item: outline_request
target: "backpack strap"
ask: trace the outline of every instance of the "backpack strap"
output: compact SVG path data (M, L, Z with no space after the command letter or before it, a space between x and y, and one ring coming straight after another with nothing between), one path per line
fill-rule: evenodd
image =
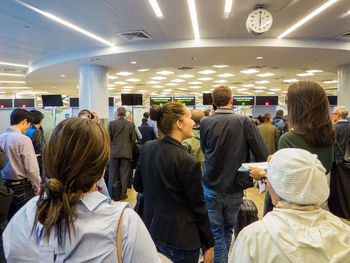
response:
M122 211L121 215L119 219L117 230L117 251L118 263L122 263L123 262L122 257L122 230L123 216L124 212L127 207L128 206L125 206Z

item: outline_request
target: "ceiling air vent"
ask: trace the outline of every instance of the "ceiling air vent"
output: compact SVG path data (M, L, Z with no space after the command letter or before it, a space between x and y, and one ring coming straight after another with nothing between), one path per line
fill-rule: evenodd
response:
M151 39L150 35L148 35L145 31L141 30L137 30L139 31L135 31L119 33L120 36L129 41L134 41L147 40Z
M350 41L350 32L346 32L342 34L337 36L338 39L341 39Z
M182 70L189 70L194 69L192 67L182 66L184 67L180 67L177 69Z

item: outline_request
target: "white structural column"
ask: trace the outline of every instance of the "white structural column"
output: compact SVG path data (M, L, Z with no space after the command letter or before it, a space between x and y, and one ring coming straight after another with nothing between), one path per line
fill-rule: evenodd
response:
M84 65L79 67L79 106L80 110L87 109L98 114L99 118L108 120L109 116L108 103L108 90L107 69L106 67L95 65Z
M338 72L338 105L340 106L344 106L348 109L350 109L350 64L340 66Z

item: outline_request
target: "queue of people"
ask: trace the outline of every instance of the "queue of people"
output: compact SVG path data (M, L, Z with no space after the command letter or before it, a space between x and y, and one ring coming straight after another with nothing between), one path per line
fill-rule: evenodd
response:
M207 116L200 110L190 110L179 102L169 102L162 106L153 105L145 114L137 136L137 127L127 119L126 108L119 107L107 130L99 123L97 114L83 109L76 118L67 119L58 124L47 142L40 141L40 151L30 139L43 135L38 131L41 121L39 113L16 108L10 116L11 127L0 136L0 165L3 181L0 185L14 194L9 204L9 213L0 212L4 254L0 254L0 262L43 262L154 262L197 263L202 255L204 263L265 262L347 262L350 256L350 227L328 210L327 199L334 189L330 187L335 160L340 162L349 157L350 130L346 107L337 107L330 116L326 93L316 82L301 81L290 85L287 95L288 123L280 110L273 119L271 114L265 114L261 125L257 126L251 118L234 114L232 107L232 91L224 86L216 87L211 95L215 106ZM234 229L247 185L238 171L243 163L268 161L267 170L249 167L249 176L266 184L267 191L264 207L264 218L244 228L235 239L231 257L229 253ZM129 183L133 148L139 139L142 145L135 172L134 189L142 195L143 211L141 219L127 203L119 201L126 198L126 190ZM108 170L108 194L101 193L99 187L104 178ZM36 157L41 153L43 174L40 178L39 166L40 162ZM334 202L346 202L350 200L337 200ZM341 147L334 148L335 143Z

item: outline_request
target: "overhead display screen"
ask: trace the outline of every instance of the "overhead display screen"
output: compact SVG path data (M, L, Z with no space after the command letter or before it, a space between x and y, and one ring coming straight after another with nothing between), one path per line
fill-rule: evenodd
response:
M172 101L172 97L150 97L150 103L151 107L153 105L157 105L162 106L166 103Z
M21 107L22 108L31 107L35 107L35 103L34 99L14 99L14 107L17 108Z
M254 105L254 96L233 96L233 105L243 105L241 106L250 105Z
M70 107L79 107L79 98L75 97L77 98L70 98Z
M12 108L13 106L12 99L0 99L0 107L1 109L6 108Z
M211 93L203 93L203 105L212 105L213 103L213 102L212 98Z
M259 105L272 106L278 106L278 96L257 96L255 97L256 101L255 105Z
M63 104L62 95L42 95L42 99L43 105L44 107L48 107L63 106Z
M173 97L173 100L176 101L180 102L181 103L186 106L194 106L195 104L195 97L193 96L186 96L184 97Z
M327 96L329 103L329 105L334 106L338 105L337 104L337 96L333 96L329 95L330 96Z
M114 107L114 97L109 97L109 102L108 103L110 107Z
M136 105L142 105L142 94L121 94L121 97L122 105L127 105L131 106Z

